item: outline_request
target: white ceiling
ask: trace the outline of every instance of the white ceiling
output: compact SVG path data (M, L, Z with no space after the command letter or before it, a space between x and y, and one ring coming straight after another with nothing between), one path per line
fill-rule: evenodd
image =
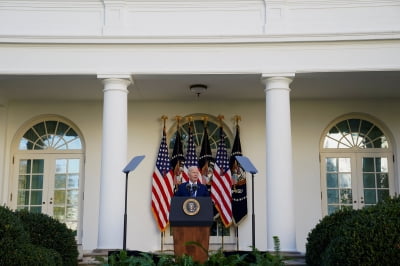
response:
M191 100L197 96L189 90L190 85L200 83L208 86L207 92L199 96L201 100L213 100L217 99L230 100L238 99L247 100L264 99L264 87L260 81L260 74L242 74L238 75L228 74L204 74L202 75L143 75L133 76L134 84L129 87L129 100L145 100L176 101ZM346 73L309 73L297 74L291 85L291 99L369 99L400 98L400 72L348 72ZM103 95L102 90L103 86L100 80L95 76L16 76L9 75L0 77L0 98L1 102L12 100L101 100Z

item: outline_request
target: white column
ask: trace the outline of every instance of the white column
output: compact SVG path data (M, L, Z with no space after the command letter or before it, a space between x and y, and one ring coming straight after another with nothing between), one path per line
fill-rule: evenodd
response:
M265 85L266 101L266 169L267 186L266 190L267 210L267 225L268 249L272 251L274 247L273 236L279 236L282 251L297 251L296 244L294 209L293 183L292 160L291 124L290 115L290 90L289 85L292 81L294 74L288 74L272 75L262 74L262 81Z
M101 169L100 198L99 215L98 249L121 249L123 245L123 240L125 192L125 175L122 171L127 161L127 96L128 92L127 88L132 81L130 75L98 75L98 78L103 79L104 88L103 113L103 125Z

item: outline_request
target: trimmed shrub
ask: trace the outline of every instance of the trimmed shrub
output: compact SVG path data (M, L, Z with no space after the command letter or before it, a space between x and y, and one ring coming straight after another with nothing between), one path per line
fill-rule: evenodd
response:
M309 234L307 239L305 259L308 266L317 266L321 265L322 261L321 255L326 249L334 238L337 237L337 229L346 219L352 215L354 211L349 209L342 209L329 216L325 216L316 226Z
M32 213L25 211L17 211L16 214L20 219L24 227L29 233L32 244L45 248L54 250L60 254L62 259L62 265L67 266L73 266L77 265L79 255L75 239L74 232L70 229L66 227L66 225L47 215L39 213Z
M43 265L50 266L58 266L63 265L62 259L59 253L52 249L48 249L43 247L30 244L22 244L10 254L8 256L9 262L5 265L26 266L32 266L36 265L39 266Z
M9 208L0 206L0 265L13 265L15 257L13 255L16 251L20 245L24 244L29 243L29 234L25 231L21 222Z
M311 265L391 265L395 262L400 261L400 197L386 200L374 206L367 207L360 210L340 211L326 217L310 232L306 249L306 264Z

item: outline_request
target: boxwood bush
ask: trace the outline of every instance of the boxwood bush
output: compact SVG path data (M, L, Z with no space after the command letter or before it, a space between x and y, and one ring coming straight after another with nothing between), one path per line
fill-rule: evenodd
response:
M400 261L400 197L395 197L381 202L374 206L367 207L360 210L341 210L323 218L320 222L308 235L306 247L306 265L391 265L395 262Z
M72 230L68 229L65 225L47 215L30 213L26 211L22 211L14 212L6 207L0 206L0 265L16 265L20 266L29 265L46 265L50 266L71 265L77 265L78 256L78 252L74 237Z
M22 222L25 229L29 233L32 244L57 251L61 255L62 261L64 266L72 266L77 265L78 257L78 252L74 234L72 230L66 227L66 225L47 215L40 213L32 213L24 210L22 211L17 211L16 214Z

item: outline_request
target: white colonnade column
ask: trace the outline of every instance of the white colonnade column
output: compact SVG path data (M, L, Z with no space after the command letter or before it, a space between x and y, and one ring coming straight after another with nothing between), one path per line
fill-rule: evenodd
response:
M128 87L132 82L130 75L98 75L98 78L103 80L104 87L103 114L103 127L101 163L100 203L99 210L98 249L121 249L123 245L124 207L125 176L122 171L127 161L127 101Z
M293 73L275 75L263 74L262 81L265 86L266 100L266 170L267 186L266 190L267 210L267 235L268 239L267 244L268 250L274 250L273 236L279 237L282 251L297 251L296 246L293 185L292 156L291 124L290 113L290 90L289 86L294 76Z

